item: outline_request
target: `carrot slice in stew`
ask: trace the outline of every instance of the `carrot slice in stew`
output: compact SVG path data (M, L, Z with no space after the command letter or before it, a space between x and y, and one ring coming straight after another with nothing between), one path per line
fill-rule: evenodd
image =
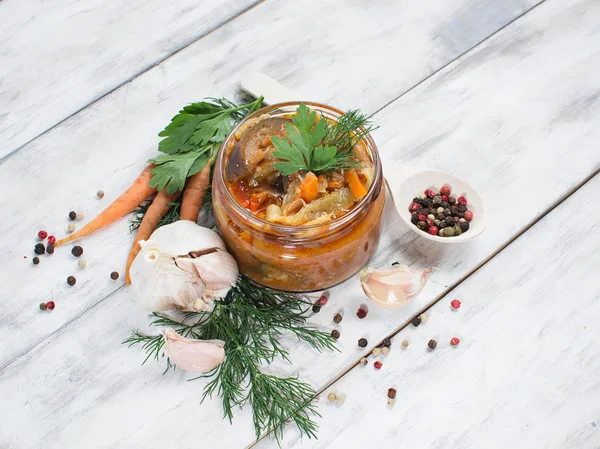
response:
M315 174L311 172L308 172L301 184L300 187L302 199L307 203L309 203L314 200L319 196L318 180Z
M367 193L366 189L361 182L356 171L354 170L345 170L345 179L349 186L354 196L359 200L363 198Z

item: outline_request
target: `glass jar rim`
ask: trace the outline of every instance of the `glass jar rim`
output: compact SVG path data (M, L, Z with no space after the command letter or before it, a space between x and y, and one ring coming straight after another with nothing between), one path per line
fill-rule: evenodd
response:
M332 231L344 225L353 221L356 216L360 214L367 204L371 202L375 193L382 188L382 171L381 162L377 147L370 133L366 134L361 140L365 142L374 164L375 175L367 193L349 212L328 222L320 224L294 226L277 224L256 216L249 211L240 204L227 186L225 180L225 151L236 131L246 122L251 119L283 108L297 106L304 104L318 112L329 112L336 121L344 112L334 107L321 103L306 101L292 101L290 102L278 103L256 111L237 124L230 132L221 145L215 166L216 167L217 183L223 187L225 197L237 213L252 225L266 232L271 230L278 234L291 235L300 232L312 231L322 229L328 229Z

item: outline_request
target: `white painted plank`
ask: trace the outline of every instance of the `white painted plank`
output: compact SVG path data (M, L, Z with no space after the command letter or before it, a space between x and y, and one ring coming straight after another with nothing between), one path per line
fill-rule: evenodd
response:
M376 8L350 0L344 2L332 1L312 3L270 1L262 4L199 41L70 119L1 162L0 169L0 208L18 212L18 226L12 214L0 216L0 282L7 287L3 294L7 299L0 303L0 338L7 343L0 349L0 367L45 339L51 333L111 293L122 281L115 283L108 276L111 271L123 269L131 238L127 233L125 220L84 241L85 255L89 262L87 270L79 271L66 247L34 268L22 255L31 255L37 232L41 227L52 233L64 235L69 209L87 208L87 219L96 214L126 188L142 169L143 161L156 154L157 134L182 105L207 95L232 95L244 71L256 69L265 72L295 90L312 93L309 97L345 108L362 107L367 111L374 111L520 13L533 3L529 0L498 3L493 0L468 0L414 4L408 8L396 1L379 2ZM57 300L57 308L51 317L39 314L35 304L49 299ZM69 274L78 277L77 285L69 289L64 281ZM395 155L395 145L382 143L382 151ZM99 188L107 193L101 202L94 197ZM480 20L471 17L468 12L474 9L480 12ZM580 173L574 173L566 184L573 182ZM269 26L256 26L269 18ZM20 338L24 331L29 338Z
M567 120L555 120L578 95L569 94L599 91L598 82L588 75L600 65L599 40L590 38L597 33L593 19L598 7L592 2L570 2L544 4L517 24L499 34L470 57L444 71L447 80L434 87L436 77L376 116L377 122L384 125L376 137L383 152L397 155L397 159L420 165L428 164L463 175L486 196L491 227L473 244L458 248L438 247L418 238L388 212L384 239L375 263L383 266L396 258L411 264L440 267L432 281L450 282L461 277L584 177L600 163L596 149L600 139L596 124L598 112L593 109ZM132 304L131 292L122 289L58 332L51 340L20 358L0 372L0 394L24 388L19 397L0 405L0 411L24 410L11 419L16 423L1 438L28 438L26 446L43 440L47 445L68 446L75 441L114 447L156 447L184 439L183 448L202 437L201 431L212 432L203 442L217 441L224 447L241 447L253 438L246 411L238 412L233 430L222 420L217 406L196 407L202 383L184 383L185 375L159 377L159 367L135 367L141 355L133 349L116 348L130 327L144 322L141 310ZM340 327L342 353L316 357L304 347L294 347L292 370L320 388L360 356L355 340L365 335L373 344L405 321L408 316L444 289L431 281L419 298L405 309L391 312L371 307L367 319L360 321L352 314L364 300L354 280L335 290L329 303L313 321L329 326L332 314L343 308L346 316ZM475 117L481 125L495 121L498 131L485 136L490 143L466 142L448 156L448 149L429 140L441 142L445 123L459 109L464 123ZM488 106L490 94L502 98L507 85L518 99L537 94L545 109L536 121L512 119L516 109L525 119L538 108L526 100L500 115ZM109 249L126 241L111 230L85 244L91 254L99 254L103 245ZM71 318L77 301L90 305L89 297L64 297L53 315L64 309L59 321ZM565 153L561 136L572 133L569 148L578 147L577 159L560 164ZM90 286L95 275L111 272L107 265L124 257L125 248L119 258L99 260L96 273L89 273ZM515 201L533 183L541 193L532 201ZM62 398L89 391L93 394L72 405ZM89 440L85 433L100 423L113 431L112 435L95 431ZM74 387L68 378L74 372L83 382ZM486 84L481 81L482 74L472 68L487 67ZM35 325L44 326L43 319L54 319L48 314L39 316ZM461 84L462 88L443 89L451 80ZM85 351L79 346L90 339L96 345ZM144 416L131 418L131 411L144 408ZM548 54L561 64L546 65ZM28 422L37 422L33 432L26 432ZM406 122L401 133L394 124ZM42 387L40 375L51 384ZM165 392L155 385L165 381ZM60 430L68 424L74 433ZM411 109L419 119L407 117ZM167 433L161 429L186 429ZM283 373L280 365L271 368ZM43 404L35 408L25 404ZM582 7L590 14L580 14ZM39 418L52 416L48 422Z
M256 0L195 1L191 0L168 2L157 0L84 1L66 0L47 2L40 0L5 0L0 3L0 136L2 143L0 158L4 156L90 103L173 53L189 44L252 5Z
M600 284L596 281L600 261L600 236L580 224L600 222L600 209L590 204L600 188L600 175L596 177L447 296L429 310L429 321L416 328L410 326L393 337L390 355L370 358L369 366L355 368L322 395L320 411L323 415L318 442L298 439L293 430L284 444L286 448L332 449L374 447L385 449L404 447L414 449L438 448L485 449L516 448L543 448L596 449L600 440L600 340ZM328 403L325 396L331 391L348 396L342 408ZM387 406L387 388L397 389L395 406ZM462 307L455 311L449 306L452 298L462 299ZM273 441L263 440L255 448L277 448ZM455 336L461 339L460 345L452 348L448 341ZM432 352L428 347L429 339L436 339L439 346ZM372 365L377 358L384 366L377 372ZM410 340L409 348L403 349L399 343L404 339Z

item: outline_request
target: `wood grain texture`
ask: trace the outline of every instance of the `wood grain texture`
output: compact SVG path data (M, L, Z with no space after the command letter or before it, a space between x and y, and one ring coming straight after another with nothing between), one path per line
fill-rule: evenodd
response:
M377 8L351 0L342 3L331 1L310 3L270 1L260 5L185 49L60 125L0 162L0 205L6 210L19 210L20 225L15 227L12 215L0 216L0 229L5 237L0 244L0 280L8 287L4 293L8 300L0 302L0 338L7 342L0 352L0 368L39 343L62 326L116 290L123 281L113 282L108 276L112 270L123 271L127 248L132 245L125 220L83 241L88 268L80 271L66 247L34 268L29 259L39 228L60 236L66 232L68 211L81 208L87 211L86 221L98 213L124 190L141 171L144 161L156 154L157 134L181 106L204 96L232 95L243 71L256 69L266 72L299 92L311 92L310 98L346 108L361 107L368 111L375 111L452 59L531 6L531 1L511 1L500 4L493 0L466 0L407 6L394 0L379 2ZM35 303L55 299L59 305L51 317L38 314ZM473 7L481 12L482 21L462 20ZM70 274L78 278L77 285L69 290L65 281ZM99 188L105 190L107 196L101 202L94 195ZM393 155L396 151L393 144L384 150ZM271 26L257 26L267 17ZM27 332L28 339L20 339L21 332ZM349 36L350 43L339 36ZM458 46L459 35L464 43Z
M411 326L394 336L389 356L370 357L369 365L355 368L321 396L320 409L323 416L318 442L302 440L290 433L285 448L335 449L373 447L388 449L403 447L414 449L441 448L544 448L597 449L600 437L600 342L597 337L600 330L600 286L596 280L600 259L600 236L587 230L572 214L577 213L583 222L594 223L600 221L600 209L589 204L600 188L600 175L596 177L430 310L428 321L417 328ZM325 396L331 391L348 396L342 408L328 403ZM392 408L387 405L387 388L397 389L396 402ZM266 440L254 446L261 449L278 447L274 442ZM460 310L450 308L453 297L463 301ZM430 339L436 339L439 345L433 352L427 347ZM459 346L451 347L448 340L456 336L462 341ZM382 361L384 367L378 372L372 367L375 359ZM405 350L399 343L406 338L411 343Z
M160 108L166 119L182 104L203 96L229 92L245 70L260 70L307 94L307 98L334 102L339 106L377 108L483 39L541 0L462 0L450 3L441 1L409 5L407 0L385 0L372 4L360 1L290 2L270 0L192 47L176 59L177 71L170 70L171 64L161 65L153 71L161 96L154 90L148 97L149 103ZM26 8L17 0L6 0L0 4L2 59L0 66L0 136L3 142L0 153L2 157L91 102L255 2L251 0L161 2L157 1L102 2L98 0L52 2L47 4L38 0ZM173 88L181 95L173 102L168 101ZM111 112L119 116L123 110Z
M0 81L0 158L4 156L126 81L199 38L257 2L257 0L228 0L216 2L187 0L174 2L136 0L132 1L66 0L47 2L40 0L5 0L0 3Z

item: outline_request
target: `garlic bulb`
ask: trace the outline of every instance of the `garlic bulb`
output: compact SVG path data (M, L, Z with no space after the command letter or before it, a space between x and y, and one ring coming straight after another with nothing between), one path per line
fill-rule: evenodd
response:
M160 227L150 236L149 240L140 242L142 249L132 264L130 272L132 285L139 295L145 307L154 312L158 312L171 309L196 312L213 310L213 301L225 297L230 288L237 282L239 272L236 262L230 254L226 252L224 244L218 233L184 220Z
M221 340L198 340L185 338L171 328L167 328L163 334L165 338L165 348L170 361L182 369L193 372L204 373L209 371L220 365L224 357L224 342Z
M426 282L427 275L433 270L427 269L422 271L403 265L397 265L390 269L380 270L374 270L370 268L363 268L360 273L360 281L365 294L373 301L381 306L391 308L400 306L407 303L420 293Z

